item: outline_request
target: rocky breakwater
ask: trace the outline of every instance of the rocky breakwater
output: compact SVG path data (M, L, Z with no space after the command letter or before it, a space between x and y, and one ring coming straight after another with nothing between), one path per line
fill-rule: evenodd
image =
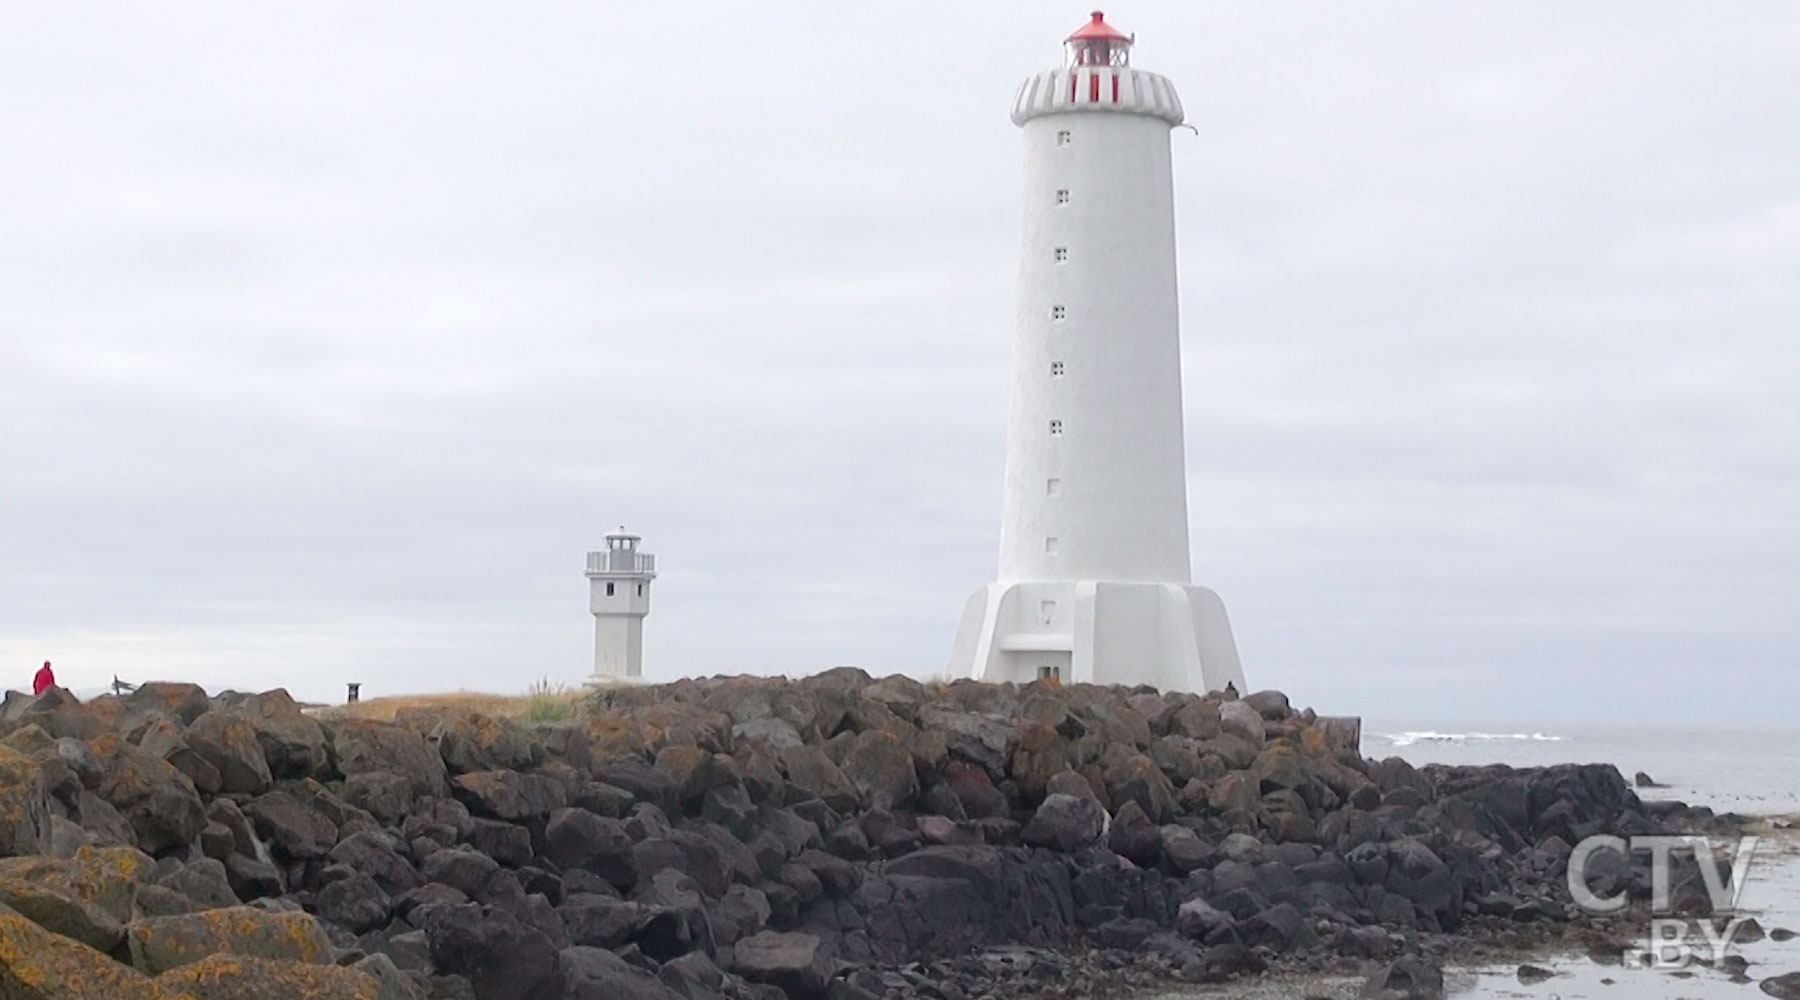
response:
M801 680L721 678L601 693L576 722L535 726L443 707L405 710L392 722L309 716L282 692L210 695L188 684L148 684L127 698L9 697L0 723L0 997L153 997L476 998L480 1000L862 1000L879 997L1118 995L1166 980L1217 981L1274 967L1372 967L1397 996L1429 990L1429 955L1472 935L1495 938L1579 920L1561 884L1571 846L1590 833L1686 832L1718 821L1678 805L1645 806L1611 766L1416 770L1397 760L1370 763L1278 692L1208 697L1116 688L921 683L843 668ZM1648 872L1622 865L1597 877L1642 894Z

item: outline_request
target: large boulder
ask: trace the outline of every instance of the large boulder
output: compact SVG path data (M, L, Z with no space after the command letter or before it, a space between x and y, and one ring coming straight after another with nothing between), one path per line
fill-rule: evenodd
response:
M50 797L44 783L42 769L32 757L6 746L0 745L0 856L31 855L47 851L51 829Z
M868 808L893 811L908 803L918 791L919 785L912 754L897 736L885 731L873 731L860 734L843 762L842 771L860 791Z
M255 729L242 715L223 711L209 711L195 719L184 734L187 745L201 758L217 770L220 780L219 790L225 793L255 795L266 791L272 783L271 773Z
M0 883L8 887L0 897L9 905L49 929L109 952L120 940L123 924L136 916L138 891L153 880L156 862L132 847L104 848L82 846L68 859L37 856L0 860Z
M1413 838L1404 838L1387 845L1387 871L1384 885L1388 890L1410 901L1426 912L1445 918L1452 918L1460 914L1462 901L1461 885L1452 871L1427 845Z
M317 800L290 786L278 788L249 802L244 808L244 813L254 824L256 832L278 854L290 860L301 860L324 857L339 841L339 827Z
M818 745L805 745L780 751L779 756L787 779L793 786L822 800L835 811L846 812L860 807L863 795L857 787Z
M25 706L21 716L21 722L38 726L53 737L64 738L91 739L106 731L109 727L109 720L94 705L85 705L71 693L60 687L52 687Z
M1152 821L1161 823L1173 818L1176 808L1176 793L1169 779L1151 758L1141 753L1125 759L1103 773L1109 799L1117 807L1128 801L1135 802Z
M637 877L632 841L622 822L597 815L584 809L570 807L552 811L544 830L545 850L550 860L562 869L578 869L595 872L620 891L627 891L635 884Z
M1240 700L1222 703L1219 708L1220 728L1223 733L1234 735L1259 748L1266 737L1263 715L1253 707Z
M253 727L272 775L276 779L299 779L324 774L329 761L328 743L323 729L317 721L305 713L284 689L275 689L260 694L224 696L220 699L242 714Z
M1048 795L1019 835L1025 843L1065 851L1072 851L1093 845L1099 841L1105 829L1107 813L1094 798L1059 793Z
M552 811L567 806L568 791L565 784L543 774L525 774L509 770L489 770L458 774L451 782L454 794L474 815L513 822L542 818Z
M85 944L46 929L17 913L0 907L0 996L15 1000L181 1000L181 994L164 990L138 971Z
M430 734L450 774L495 770L519 770L542 764L544 751L523 726L509 719L468 711L453 711L445 714Z
M329 965L335 952L325 931L311 915L296 911L274 912L251 906L240 906L183 915L143 918L126 925L126 936L132 966L151 975L200 961L210 955L221 954Z
M810 1000L824 997L836 966L832 950L827 941L811 934L791 932L764 931L737 942L734 951L734 970L747 979L778 986L795 1000Z
M16 861L36 861L48 859L8 859L0 864L0 904L50 931L75 940L103 952L111 951L123 938L122 922L82 896L71 883L65 866L43 866L34 872L10 864Z
M560 954L562 1000L690 1000L687 996L664 985L648 971L627 962L612 952L598 947L574 946L563 950Z
M336 966L220 954L211 956L159 975L154 982L174 994L184 994L198 1000L269 1000L274 997L313 1000L384 1000L381 981L360 971Z
M109 734L92 741L91 746L102 763L104 777L96 793L117 810L133 829L138 847L153 855L170 848L183 847L193 842L206 824L205 807L190 778L171 764Z
M370 876L382 890L390 895L398 895L418 887L424 881L404 853L405 847L398 838L385 831L362 831L340 841L327 855L330 862Z
M365 873L358 872L334 880L319 891L316 900L317 913L321 919L357 934L385 926L388 922L392 905L390 898L374 878Z
M188 726L213 707L204 689L195 684L183 682L149 681L140 683L124 700L126 717L140 719L160 714L174 719L182 726Z
M1445 994L1442 968L1436 962L1418 956L1406 955L1374 973L1366 982L1360 996L1366 1000L1442 1000Z
M716 788L735 785L738 780L735 760L728 755L715 753L696 746L677 745L664 747L657 753L654 767L665 775L675 789L683 809L692 813L699 807L706 793Z
M420 733L402 726L369 720L334 720L327 729L338 770L345 778L345 797L353 804L367 810L386 823L399 823L420 798L444 796L448 791L446 766L440 753Z
M1255 710L1267 721L1279 721L1289 718L1292 712L1289 700L1286 694L1277 690L1270 689L1252 693L1241 698L1239 702Z
M944 783L956 797L966 816L972 820L1007 816L1008 804L1005 794L999 791L985 768L958 760L946 762L943 773Z
M432 965L440 971L470 977L480 1000L535 1000L559 995L562 978L558 945L543 931L520 920L510 908L467 903L432 906L425 916L425 928Z

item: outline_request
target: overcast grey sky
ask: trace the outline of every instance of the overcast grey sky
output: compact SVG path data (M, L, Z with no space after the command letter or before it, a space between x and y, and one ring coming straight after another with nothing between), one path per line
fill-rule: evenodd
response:
M162 676L339 698L346 679L379 693L580 681L591 663L583 552L624 522L662 562L646 638L648 673L803 672L843 663L922 675L942 670L963 600L994 573L1017 218L1018 143L1007 115L1017 81L1051 65L1087 8L1043 3L307 4L9 4L0 55L0 667L16 687L47 657L74 688ZM1250 679L1325 710L1422 719L1788 719L1800 686L1800 404L1800 7L1789 3L1239 4L1138 0L1108 12L1139 39L1136 62L1175 79L1199 135L1175 135L1195 570L1228 603Z

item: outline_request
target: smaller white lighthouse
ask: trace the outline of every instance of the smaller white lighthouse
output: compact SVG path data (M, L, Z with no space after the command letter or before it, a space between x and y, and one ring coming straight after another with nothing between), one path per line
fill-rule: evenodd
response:
M643 622L649 611L651 585L655 577L655 556L637 550L641 537L629 533L622 527L605 537L605 550L588 552L586 574L590 582L590 609L596 620L593 683L613 683L641 680Z

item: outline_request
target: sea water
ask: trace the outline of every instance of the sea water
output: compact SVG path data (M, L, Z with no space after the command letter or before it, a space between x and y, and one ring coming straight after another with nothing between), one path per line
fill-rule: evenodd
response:
M1790 817L1800 813L1800 729L1737 726L1559 725L1495 722L1454 725L1432 721L1365 719L1362 751L1369 758L1400 757L1414 764L1545 766L1560 763L1612 763L1630 782L1639 771L1667 787L1639 789L1645 800L1667 798L1753 816ZM1551 979L1528 984L1517 978L1518 962L1447 970L1450 997L1463 1000L1743 1000L1764 995L1755 985L1734 983L1721 973L1693 963L1679 972L1627 967L1574 954L1533 956L1532 963L1556 973ZM1775 835L1764 842L1750 868L1735 915L1754 917L1765 929L1800 929L1800 853L1792 836ZM1355 998L1362 983L1358 978L1265 979L1169 993L1168 1000L1214 997L1278 1000L1318 997ZM1747 975L1755 981L1800 970L1800 939L1785 942L1763 941L1732 946L1750 963Z

